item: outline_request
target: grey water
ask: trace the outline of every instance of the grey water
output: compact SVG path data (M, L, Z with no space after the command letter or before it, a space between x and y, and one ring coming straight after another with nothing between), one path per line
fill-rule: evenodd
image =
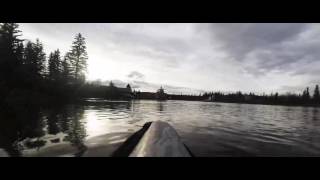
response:
M320 108L314 107L303 107L243 104L188 101L159 101L145 100L123 101L110 101L95 99L88 99L83 105L70 105L54 108L37 110L20 113L13 117L2 116L0 128L0 155L8 154L10 156L110 156L115 149L128 137L143 126L146 122L159 120L168 122L176 129L182 140L196 156L208 156L212 157L221 156L320 156Z

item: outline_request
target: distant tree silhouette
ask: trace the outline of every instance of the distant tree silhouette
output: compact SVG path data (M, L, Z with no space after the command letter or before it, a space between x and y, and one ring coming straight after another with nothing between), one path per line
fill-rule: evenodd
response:
M24 51L24 63L26 66L27 70L33 78L33 80L36 79L38 79L44 76L45 74L45 68L46 56L43 50L43 46L41 42L37 38L36 43L34 43L30 41L28 42Z
M117 87L115 87L114 83L111 81L110 80L109 86L106 93L106 98L111 99L117 99L119 94Z
M65 59L61 62L61 76L63 83L64 84L66 85L67 83L68 85L71 80L71 71L72 73L70 62L67 55L63 58Z
M85 78L85 73L87 66L87 60L88 58L86 48L85 38L79 33L78 33L75 38L75 39L72 43L72 47L70 51L67 55L67 57L70 61L71 62L71 66L74 78L77 82L81 81L83 82Z
M310 99L309 87L307 87L306 90L303 91L303 95L302 96L304 103L308 103Z
M166 100L168 98L167 95L161 85L160 89L158 89L155 95L155 98L159 100Z
M319 86L317 85L316 84L314 92L313 97L315 103L320 103L320 99Z
M127 84L126 88L129 89L130 89L131 92L131 88L130 84Z
M60 53L59 49L51 53L50 53L48 61L48 78L52 81L56 81L60 80L62 71L62 64L61 60Z

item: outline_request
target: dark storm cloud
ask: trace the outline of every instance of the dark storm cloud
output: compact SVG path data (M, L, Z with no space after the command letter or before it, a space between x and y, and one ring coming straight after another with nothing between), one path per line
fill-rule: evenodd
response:
M283 42L295 38L300 33L304 31L308 26L308 24L285 24L270 23L266 24L260 23L249 24L245 23L239 23L235 24L231 23L225 24L210 24L209 28L213 33L215 39L220 40L224 49L229 51L232 55L241 59L250 52L261 49L270 48L274 47L274 45L278 45Z
M263 74L272 70L286 71L291 70L297 71L297 68L291 67L296 63L301 62L305 64L315 61L319 61L320 57L320 35L316 37L312 36L303 38L299 36L313 27L311 24L305 24L299 23L295 24L285 23L262 23L248 24L244 23L238 24L229 24L212 24L208 25L208 28L211 33L211 36L213 43L218 44L220 49L226 52L229 57L242 63L248 72L258 75L259 74ZM318 38L319 40L315 40L314 38ZM300 74L305 72L299 72Z

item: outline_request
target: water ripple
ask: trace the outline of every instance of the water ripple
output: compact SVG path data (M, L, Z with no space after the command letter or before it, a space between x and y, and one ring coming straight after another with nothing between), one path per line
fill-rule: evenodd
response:
M167 121L175 128L180 135L182 139L190 148L196 156L315 156L320 155L320 108L314 108L277 106L222 103L176 101L166 101L162 102L145 100L135 101L119 101L115 102L95 99L91 99L83 106L76 107L72 106L66 108L61 112L44 112L43 115L46 120L41 128L45 130L44 134L38 133L40 137L34 138L38 141L40 140L53 142L57 141L57 145L69 142L72 144L90 144L90 148L99 147L103 147L107 148L109 152L122 142L124 136L115 136L123 134L127 136L142 127L145 122L152 121ZM98 151L91 149L89 155L93 155L98 152L101 153L103 148ZM63 134L64 140L58 143L57 137L63 139L61 134ZM75 148L65 147L70 151ZM46 151L42 152L47 152L48 147L45 144Z

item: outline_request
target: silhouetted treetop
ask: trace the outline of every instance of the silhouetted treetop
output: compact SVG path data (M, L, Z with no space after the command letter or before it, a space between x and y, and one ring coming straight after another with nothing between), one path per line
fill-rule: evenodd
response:
M75 80L77 80L80 78L84 78L84 75L87 69L87 61L88 57L87 53L86 48L85 38L79 33L80 34L77 34L73 42L72 43L72 47L70 51L67 55L68 59L69 58L74 75Z
M8 50L12 50L13 54L18 47L20 42L24 41L20 39L17 37L21 36L21 31L17 28L19 28L19 25L16 23L1 23L0 25L0 29L1 43L2 43L6 46L2 46L2 48L7 48ZM5 49L0 49L3 50Z
M25 64L28 71L32 74L37 76L41 76L45 74L45 68L46 56L43 50L43 45L37 38L36 43L30 42L32 41L27 42L26 47L24 51L24 64Z
M58 48L57 50L51 53L50 52L48 63L48 78L51 80L56 81L60 79L62 71L62 64L60 54L60 52Z
M309 102L310 98L309 87L307 87L303 92L303 93L302 97L305 103L307 103L308 100Z
M316 84L313 96L314 101L317 103L319 103L320 101L320 99L319 86L317 85Z
M19 36L21 36L20 32L22 31L18 30L19 25L15 23L0 23L0 84L3 84L3 86L8 86L12 88L15 84L19 83L21 77L21 73L16 72L20 70L21 70L22 61L23 55L23 43L22 45L23 40L19 39ZM4 94L1 95L5 96Z

